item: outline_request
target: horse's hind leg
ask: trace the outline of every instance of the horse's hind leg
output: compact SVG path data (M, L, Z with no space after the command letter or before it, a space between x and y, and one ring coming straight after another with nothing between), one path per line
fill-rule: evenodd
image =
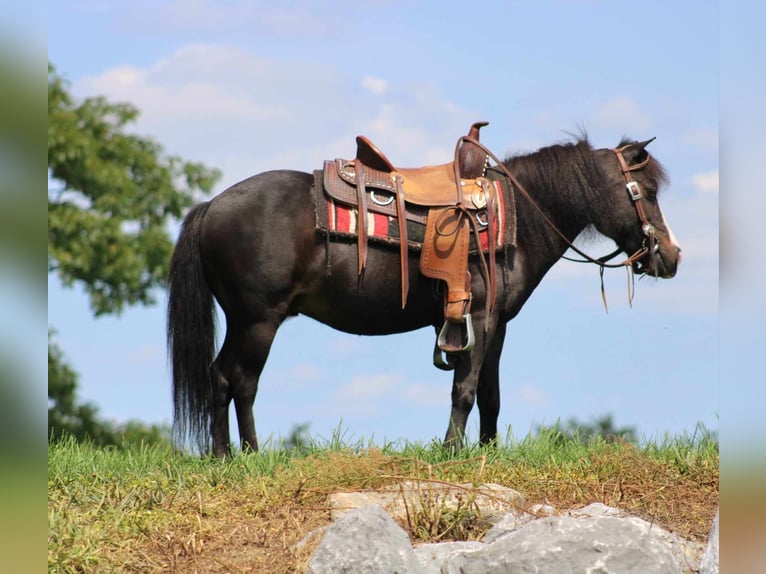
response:
M258 387L259 379L269 353L274 336L281 321L281 320L255 322L243 329L237 338L236 345L232 344L233 360L229 369L228 380L228 396L234 400L242 451L257 451L258 447L253 414L253 406Z
M222 348L212 367L212 379L215 386L214 391L214 401L211 425L211 431L213 454L220 459L230 454L230 436L228 416L228 409L231 398L229 391L229 383L227 377L222 373L230 371L226 367L226 359L229 355L226 342Z

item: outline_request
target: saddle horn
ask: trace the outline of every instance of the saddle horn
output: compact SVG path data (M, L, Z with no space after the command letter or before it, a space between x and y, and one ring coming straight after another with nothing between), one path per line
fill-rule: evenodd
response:
M469 179L474 179L483 175L486 165L487 155L482 149L470 140L474 140L478 142L480 138L480 129L490 123L486 121L480 121L474 123L471 127L466 137L470 139L464 140L459 150L457 159L459 168L459 174L463 177Z

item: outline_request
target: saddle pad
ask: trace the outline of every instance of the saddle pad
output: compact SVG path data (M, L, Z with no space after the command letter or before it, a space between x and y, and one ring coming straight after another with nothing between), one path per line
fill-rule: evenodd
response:
M356 207L352 207L336 202L324 192L323 181L324 174L322 170L315 171L314 196L316 229L332 238L356 239L358 211ZM496 245L498 250L515 245L516 235L515 205L511 188L499 180L492 181L497 191L497 230ZM367 228L369 241L395 246L399 246L399 231L397 217L368 211L367 218L368 223ZM420 252L425 234L425 224L407 219L408 245L411 250ZM488 248L488 238L486 228L480 231L481 249L486 252ZM476 253L475 239L472 235L470 253Z

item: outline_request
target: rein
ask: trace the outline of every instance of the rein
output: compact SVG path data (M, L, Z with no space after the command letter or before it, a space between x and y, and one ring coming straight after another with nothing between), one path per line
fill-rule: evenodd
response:
M636 210L645 237L642 246L620 263L606 263L623 251L619 247L614 251L602 257L594 258L581 250L556 226L523 186L513 175L503 162L490 150L476 139L469 136L463 136L459 142L468 142L477 146L495 162L504 174L529 201L550 228L558 234L570 248L583 258L582 260L562 256L563 259L578 263L593 263L599 267L602 300L608 313L603 278L605 268L613 268L626 267L628 276L628 301L631 306L635 289L635 280L632 266L648 254L656 252L658 248L654 226L648 221L642 202L643 196L638 182L633 179L631 172L644 168L650 161L650 157L635 165L629 166L623 155L623 151L632 144L610 149L616 156L626 181L626 188Z

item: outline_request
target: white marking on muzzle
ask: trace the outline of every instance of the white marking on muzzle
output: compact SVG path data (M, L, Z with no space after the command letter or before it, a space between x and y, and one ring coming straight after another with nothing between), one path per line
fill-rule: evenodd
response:
M669 238L671 244L677 249L680 255L681 248L671 228L667 222L661 208L659 209L662 222L663 226L667 231Z

